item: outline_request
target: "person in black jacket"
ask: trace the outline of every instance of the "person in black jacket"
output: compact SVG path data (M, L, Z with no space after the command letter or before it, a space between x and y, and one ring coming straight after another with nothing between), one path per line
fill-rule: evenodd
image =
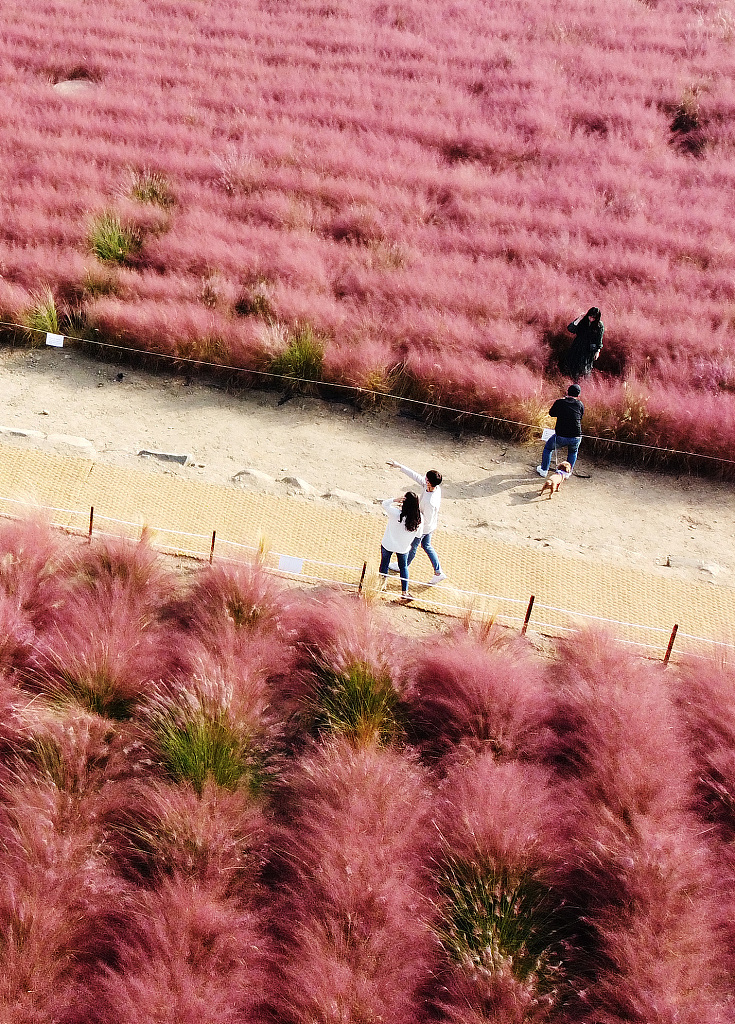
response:
M586 314L577 318L566 329L575 336L565 361L565 372L575 381L590 375L595 361L601 352L603 345L604 326L601 320L601 313L598 307L591 307Z
M556 432L547 442L543 451L541 465L537 466L537 473L545 479L549 469L552 452L559 447L567 447L567 459L573 471L582 437L581 423L584 412L584 406L579 398L580 388L578 384L573 384L568 387L567 396L556 400L549 411L549 415L556 418Z

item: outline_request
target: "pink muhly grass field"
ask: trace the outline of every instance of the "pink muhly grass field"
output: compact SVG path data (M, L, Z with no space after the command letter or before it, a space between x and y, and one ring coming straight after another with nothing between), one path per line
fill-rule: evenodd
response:
M564 639L551 659L496 631L446 633L435 642L394 636L369 603L337 595L283 589L259 567L176 571L146 544L88 545L27 523L0 529L0 609L11 635L0 665L0 1018L58 1024L226 1021L295 1024L376 1020L465 1024L657 1020L709 1024L727 1021L733 974L732 756L735 746L729 666L699 662L665 670L635 657L607 636L593 631ZM345 699L348 712L368 703L380 721L358 729L335 707L316 727L302 712L326 697Z
M724 935L723 952L727 956L730 979L735 978L735 914L733 910L735 887L735 695L735 673L731 665L691 660L678 672L674 684L674 698L681 714L695 767L694 811L705 824L704 836L713 853L717 867L717 889L721 906Z
M544 1021L565 999L563 915L569 913L552 887L561 845L556 818L557 801L545 769L513 760L498 761L492 749L487 748L476 756L459 759L450 769L440 792L438 824L443 844L436 868L440 891L436 928L447 958L439 1003L448 1020L458 1022ZM528 935L523 927L524 912L534 918ZM515 893L516 910L510 905Z
M262 1010L266 989L267 940L262 933L259 915L197 882L176 876L162 882L156 890L137 894L135 907L115 949L115 965L91 978L85 1001L80 1000L79 1009L68 1016L71 1021L105 1024L113 1019L128 1024L154 1020L163 1024L198 1024L202 1021L220 1021L226 1024L255 1024L266 1020Z
M431 400L534 423L559 383L558 358L570 341L565 324L594 303L602 309L608 333L594 376L618 391L625 382L641 387L652 412L640 428L647 442L727 458L732 448L735 238L732 196L735 137L731 17L713 0L612 7L602 0L443 6L437 0L319 5L258 0L215 0L203 7L183 0L163 11L128 0L114 4L7 0L3 9L0 79L12 116L1 125L0 316L15 322L29 313L35 293L50 287L60 311L109 340L176 356L263 370L273 357L261 333L272 320L288 331L306 322L326 341L322 372L331 380L387 389L397 367L409 365ZM107 214L136 232L136 251L108 264L95 255L94 226ZM607 404L612 436L625 433L629 421ZM692 429L677 430L681 412L696 407ZM595 433L597 391L592 390L588 431Z

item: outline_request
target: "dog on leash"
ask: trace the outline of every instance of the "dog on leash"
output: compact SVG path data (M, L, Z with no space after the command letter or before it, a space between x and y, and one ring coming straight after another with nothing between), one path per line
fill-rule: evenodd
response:
M547 477L544 482L540 495L541 497L548 488L549 494L549 501L555 492L558 492L562 484L572 473L572 466L567 460L558 464L557 471Z

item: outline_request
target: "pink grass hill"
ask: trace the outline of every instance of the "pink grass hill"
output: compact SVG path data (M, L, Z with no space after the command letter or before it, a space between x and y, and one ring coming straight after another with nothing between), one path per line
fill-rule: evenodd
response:
M570 319L595 303L607 325L603 350L585 394L587 432L729 458L735 439L735 282L733 21L715 0L530 3L421 0L279 3L274 0L189 0L152 6L136 0L7 1L3 6L0 72L6 115L0 124L0 317L25 323L51 295L63 331L170 354L267 370L306 324L320 341L319 375L328 380L415 394L468 409L536 422L553 389Z

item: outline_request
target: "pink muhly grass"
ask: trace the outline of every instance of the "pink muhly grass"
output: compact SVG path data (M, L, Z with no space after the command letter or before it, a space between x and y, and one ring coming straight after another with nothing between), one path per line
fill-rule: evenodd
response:
M285 621L296 656L289 677L283 679L279 688L284 714L294 717L294 726L327 733L336 732L351 736L354 742L378 743L397 738L402 732L401 696L396 684L398 668L405 654L405 642L390 631L380 615L365 601L334 593L321 595L319 601L306 597L290 606Z
M411 1022L424 1020L418 992L429 980L435 949L428 927L426 864L434 843L428 823L432 799L424 772L404 754L390 749L356 747L337 739L304 756L295 767L280 800L284 823L277 841L278 856L273 869L278 893L272 919L280 940L278 971L281 983L273 993L274 1011L282 1022L385 1020Z
M0 674L11 673L16 670L22 670L28 665L36 636L36 633L28 617L21 609L16 598L6 596L0 590Z
M34 701L31 695L20 690L5 666L4 671L0 672L0 757L5 758L8 752L14 751L18 744L29 735L34 717L30 709Z
M249 686L240 679L238 687L221 670L194 677L171 693L162 693L153 696L142 709L147 728L152 756L165 776L175 781L191 785L200 796L209 780L231 791L243 790L256 796L261 791L269 771L269 741L276 726L263 714L264 694L262 685Z
M217 1021L223 1024L254 1024L266 1021L261 1008L266 994L265 964L268 958L268 946L258 913L244 908L191 878L175 876L160 883L156 890L137 893L134 912L119 935L114 965L89 978L85 994L68 1018L76 1024L107 1024L114 1019L122 1024L142 1024L151 1020L162 1024L199 1024L203 1021Z
M547 723L552 731L545 736L545 758L562 779L575 780L590 803L606 808L623 823L641 815L664 823L670 813L679 813L690 781L691 761L682 746L676 714L669 698L663 670L627 653L614 639L603 633L588 630L560 643L557 658L547 677L554 702Z
M265 858L266 825L262 809L242 792L231 792L207 780L199 796L192 788L148 779L143 785L124 788L116 805L109 802L105 812L108 842L113 854L116 867L127 879L145 887L155 888L167 877L189 879L211 893L238 900L243 906L255 903L260 893L259 877Z
M219 635L226 631L236 635L251 636L258 633L277 634L281 632L280 614L289 601L287 593L257 562L249 565L225 566L216 564L202 569L196 573L193 583L179 601L172 603L166 615L182 629L216 648Z
M735 844L735 672L730 665L692 659L677 671L673 683L673 694L682 717L689 746L696 768L696 811L705 821L715 826L719 841L728 846Z
M683 720L686 735L696 771L693 807L698 816L707 825L704 835L712 851L717 869L715 883L720 896L724 934L723 951L727 951L730 977L735 977L735 938L733 893L735 889L735 703L734 696L735 673L730 665L692 659L679 669L673 679L673 694Z
M442 1018L451 1024L539 1024L550 1019L564 1019L550 1016L552 1012L546 1000L539 1000L533 992L519 985L509 972L496 972L483 977L481 982L465 973L454 972L446 982L440 1007Z
M0 867L5 881L0 899L0 927L3 969L0 981L0 1005L8 1018L30 1021L66 1020L70 1008L76 1004L83 981L102 963L113 961L113 935L122 926L128 889L112 874L101 846L99 825L74 813L69 795L47 781L36 781L26 776L4 791L0 822Z
M692 766L666 685L664 671L631 656L603 634L588 632L560 643L558 658L548 677L558 696L549 722L553 735L547 738L547 756L568 794L561 803L568 850L558 876L558 886L579 909L577 942L582 954L573 966L585 991L578 1006L582 1019L621 1020L632 1014L673 1020L677 1012L686 1020L718 1019L723 961L717 944L720 916L713 884L712 862L689 810L692 797Z
M487 748L476 755L458 759L451 767L441 785L437 814L437 826L443 837L446 848L454 856L466 860L477 858L520 871L536 870L551 862L558 842L558 833L555 821L555 794L549 774L542 766L510 760L498 761L493 750Z
M26 766L38 779L54 785L66 796L70 807L81 816L88 815L90 820L102 813L96 802L99 797L105 807L109 790L147 775L143 746L133 729L116 728L99 716L73 708L63 714L55 707L36 698L24 712L30 731L16 747L15 762Z
M137 542L111 537L94 540L91 545L81 544L70 553L62 568L70 588L80 592L87 592L97 595L107 589L119 586L132 595L141 600L141 605L155 611L176 592L177 577L161 554L151 547L149 534L145 530L143 537Z
M439 893L436 929L448 959L439 1002L450 1021L542 1020L560 999L565 983L563 964L567 928L562 896L554 893L553 881L558 862L557 800L546 772L540 767L514 762L498 763L490 749L479 755L455 762L442 786L437 825L442 836L442 848L436 870Z
M53 608L58 598L58 577L62 560L67 551L73 548L76 542L63 538L61 534L53 531L48 523L40 519L30 519L17 521L4 521L0 526L0 590L34 628L43 629L53 620Z
M136 704L145 698L166 672L166 666L161 662L159 647L161 632L143 596L129 592L122 583L113 581L99 593L81 593L70 597L56 612L54 629L49 629L37 645L31 662L24 673L25 686L41 691L56 701L77 703L87 709L111 718L128 718Z
M283 623L292 599L259 565L204 568L196 573L187 590L165 609L166 636L161 640L161 650L170 666L170 694L199 689L208 679L225 688L222 707L234 722L238 722L267 747L272 747L281 729L276 708L280 700L281 680L288 678L296 656L289 641L290 628Z
M114 717L126 717L151 686L166 676L167 666L161 659L160 641L163 634L159 619L164 600L170 596L175 579L158 554L144 541L136 545L124 541L106 540L89 547L83 545L73 548L59 570L60 581L55 602L53 621L37 643L32 660L23 677L30 688L43 690L55 698L77 701L90 710Z
M410 736L429 757L454 756L459 747L480 753L488 751L499 760L533 758L544 717L550 710L550 697L541 664L531 656L525 644L497 633L490 643L458 635L433 648L420 651L413 656L407 675L407 706Z

